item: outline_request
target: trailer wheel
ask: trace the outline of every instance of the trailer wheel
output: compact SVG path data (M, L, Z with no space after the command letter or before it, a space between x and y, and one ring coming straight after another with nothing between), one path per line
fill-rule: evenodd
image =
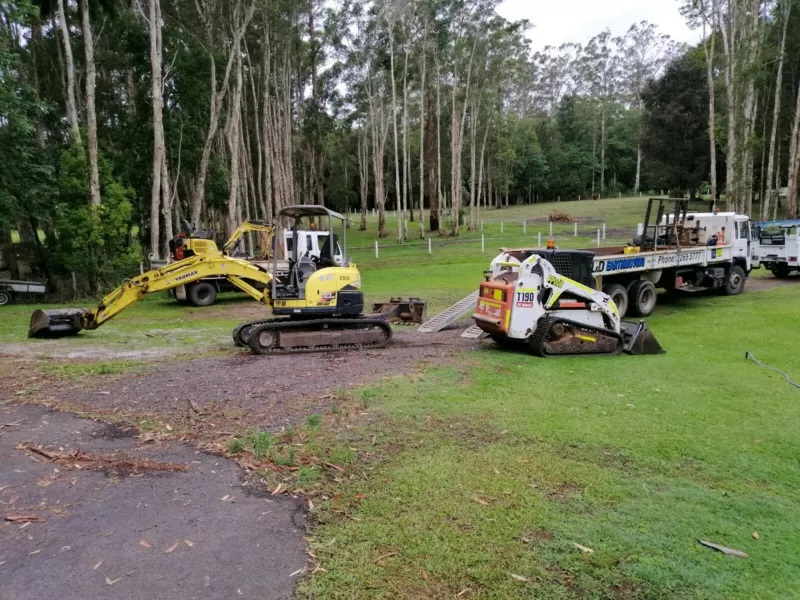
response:
M612 284L603 287L603 292L608 295L617 307L620 317L624 317L628 310L629 298L627 289L623 286L619 284Z
M12 299L12 296L10 292L5 290L0 290L0 306L6 305L11 303Z
M631 287L629 295L631 309L633 314L637 316L644 317L649 316L653 311L657 302L657 292L653 283L646 280L640 280L635 282Z
M733 265L728 272L724 288L724 293L727 295L737 295L742 293L744 289L746 280L746 275L744 269L738 265Z
M771 270L772 274L777 278L783 279L788 277L792 270L786 265L775 265Z
M217 292L215 286L209 282L205 281L201 281L188 286L187 292L187 298L190 305L197 307L210 306L215 302Z

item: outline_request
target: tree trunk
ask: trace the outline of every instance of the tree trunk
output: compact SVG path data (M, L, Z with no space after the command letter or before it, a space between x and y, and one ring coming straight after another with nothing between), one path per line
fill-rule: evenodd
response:
M230 155L230 178L228 207L227 230L226 235L230 236L238 225L238 212L241 201L240 197L241 171L241 160L240 155L241 143L240 138L241 134L240 127L243 80L241 49L240 40L236 39L234 43L232 52L236 57L236 63L235 84L232 96L230 98L230 107L228 123L227 142Z
M90 205L94 208L98 208L101 202L98 161L97 119L96 117L95 100L96 72L94 56L94 43L89 8L89 0L80 0L86 65L86 104L89 170L90 178Z
M359 230L364 232L367 228L367 213L368 209L367 204L368 199L369 179L368 151L367 147L366 130L358 132L358 153L359 175L360 209L360 223Z
M429 210L429 231L432 233L441 231L437 173L438 168L437 153L437 123L439 119L432 81L427 80L424 94L426 106L424 113L424 168L426 175L426 193Z
M397 100L394 59L394 32L391 26L389 32L390 64L392 107L391 113L394 145L395 185L396 208L397 222L397 240L399 244L405 241L402 222L405 216L403 210L400 204L401 200L401 189L399 159L398 130L397 125Z
M149 0L149 41L150 47L152 112L153 138L153 157L150 214L150 250L156 258L160 258L160 226L159 211L161 203L163 165L165 158L165 148L163 122L162 64L161 19L160 0Z
M787 219L797 219L798 193L800 189L800 88L799 86L797 97L796 106L791 136L791 143L788 170L788 190L784 217Z
M462 199L462 167L461 163L463 143L463 130L461 126L461 107L454 102L451 118L451 201L450 205L451 223L451 228L450 235L455 236L459 235L460 219L460 214Z
M707 40L706 35L706 8L701 4L703 12L703 43L704 53L706 60L706 69L709 101L708 106L708 128L710 159L709 180L712 203L716 203L718 195L717 184L716 126L716 107L714 76L714 55L715 51L714 28L713 22L711 28L712 34ZM716 14L716 0L712 0L712 14Z
M469 222L468 229L471 231L475 230L477 225L477 215L475 203L476 201L476 164L477 156L476 132L478 119L475 104L473 102L470 121L470 203Z
M769 153L765 188L766 192L762 200L761 215L762 221L770 218L772 200L777 193L778 183L775 179L776 172L775 163L775 158L777 142L778 124L780 116L782 84L785 55L785 49L789 20L791 12L791 1L787 0L784 4L784 20L780 51L775 83L775 93L769 147Z
M66 64L65 63L67 78L66 108L70 126L70 137L72 142L80 144L81 140L77 107L75 73L75 66L70 37L64 6L64 0L56 0L56 5L57 17L60 28Z

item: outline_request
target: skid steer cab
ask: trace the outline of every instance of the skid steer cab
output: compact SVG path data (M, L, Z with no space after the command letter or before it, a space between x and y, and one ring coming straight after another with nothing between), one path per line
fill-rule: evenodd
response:
M534 354L542 357L580 355L616 355L623 351L632 354L655 354L664 352L644 322L626 322L621 320L619 311L610 296L594 289L592 274L593 254L589 251L546 249L505 250L492 262L491 269L485 272L474 317L475 323L497 343L527 347Z

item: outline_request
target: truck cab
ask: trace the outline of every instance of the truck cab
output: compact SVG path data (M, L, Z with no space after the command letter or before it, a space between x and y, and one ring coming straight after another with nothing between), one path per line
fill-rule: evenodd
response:
M789 220L787 221L764 222L755 224L755 238L753 242L753 259L756 264L761 264L779 278L788 277L792 271L800 270L800 220Z
M298 253L301 257L305 256L318 260L322 255L322 250L331 235L328 231L308 230L296 230L296 236L298 247ZM284 257L293 257L294 249L295 232L288 229L284 231L283 245ZM334 255L334 261L337 266L341 266L344 262L344 257L338 239L335 243Z

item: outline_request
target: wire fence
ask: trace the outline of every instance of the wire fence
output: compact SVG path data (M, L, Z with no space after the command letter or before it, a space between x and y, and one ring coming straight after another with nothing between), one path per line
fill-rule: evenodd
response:
M375 258L379 258L382 252L403 249L422 249L433 255L436 250L450 247L467 246L480 247L481 252L485 253L487 248L497 247L496 243L508 245L518 245L523 244L530 247L544 247L549 240L570 245L577 243L589 246L600 247L609 240L619 241L633 235L633 230L623 229L609 229L605 223L589 224L575 222L570 224L551 222L532 225L526 221L496 221L490 232L486 222L481 221L478 231L469 232L465 237L450 237L422 235L419 240L399 242L391 238L375 240L369 245L358 245L350 246L349 250L374 253Z

